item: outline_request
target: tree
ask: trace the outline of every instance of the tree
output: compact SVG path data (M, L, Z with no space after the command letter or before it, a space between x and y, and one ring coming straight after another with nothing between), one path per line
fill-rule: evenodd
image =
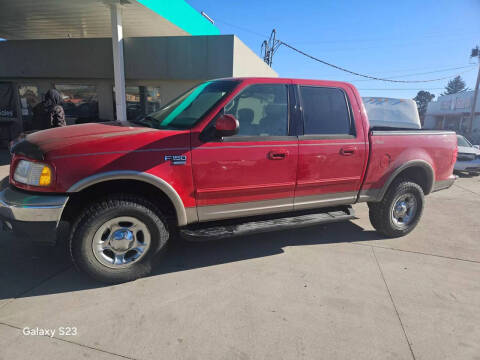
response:
M423 126L425 114L427 109L428 103L434 99L435 95L430 93L431 92L420 90L417 94L415 98L413 98L417 104L418 109L421 122L422 126Z
M447 90L441 95L445 95L454 94L460 92L464 90L467 90L466 85L464 81L460 76L456 76L454 79L450 80L445 88Z

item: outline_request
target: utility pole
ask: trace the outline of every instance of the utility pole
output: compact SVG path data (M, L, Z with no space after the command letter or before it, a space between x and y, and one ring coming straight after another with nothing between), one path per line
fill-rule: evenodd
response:
M469 129L469 133L471 134L472 132L475 115L476 105L479 89L480 81L480 49L478 44L476 48L472 49L471 58L472 58L476 57L478 61L479 66L477 78L475 88L471 111L471 119Z
M264 40L261 46L261 51L263 55L264 62L268 64L271 68L273 61L273 56L277 50L280 45L282 45L282 42L276 39L276 31L277 30L273 29L270 36L269 40Z

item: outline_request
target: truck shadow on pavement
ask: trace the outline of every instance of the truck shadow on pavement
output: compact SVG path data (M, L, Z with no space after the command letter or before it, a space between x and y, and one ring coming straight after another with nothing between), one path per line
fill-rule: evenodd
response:
M286 247L294 246L315 245L319 246L328 244L358 242L383 239L375 231L367 231L352 222L326 224L307 228L273 232L206 242L188 242L181 239L175 239L158 261L149 277L151 282L153 277L165 274L202 268L210 266L276 255L281 255ZM0 231L0 309L4 299L31 297L60 293L72 292L110 286L98 283L90 279L74 270L66 246L59 246L55 248L43 247L34 247L29 241L22 239L16 239L11 235Z

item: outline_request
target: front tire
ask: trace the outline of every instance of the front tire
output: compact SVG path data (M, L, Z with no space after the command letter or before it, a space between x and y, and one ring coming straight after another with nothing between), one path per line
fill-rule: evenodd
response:
M420 220L424 206L424 194L422 189L418 184L405 180L398 180L390 186L381 202L369 204L369 215L372 226L380 233L389 237L400 237L408 234L416 227Z
M166 220L156 206L142 197L114 195L91 205L85 209L73 228L70 243L70 251L73 261L77 268L98 281L111 284L127 282L147 275L151 272L152 262L157 254L165 248L169 238L169 232Z

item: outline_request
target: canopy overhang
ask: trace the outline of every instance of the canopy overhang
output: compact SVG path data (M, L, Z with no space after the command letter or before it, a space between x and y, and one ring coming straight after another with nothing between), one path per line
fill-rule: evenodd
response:
M20 40L112 37L112 42L117 120L126 121L127 116L126 111L123 37L128 37L203 35L215 35L219 33L216 27L183 0L32 0L0 0L0 37L9 40Z
M0 0L0 37L9 40L23 40L46 39L111 37L112 41L114 76L115 84L115 99L117 120L126 121L127 117L125 94L125 78L123 52L123 37L165 36L196 35L215 35L219 33L216 27L183 0L51 0Z
M112 36L110 8L112 4L118 4L122 7L123 27L123 37L169 36L200 35L214 35L219 34L218 29L199 13L183 0L52 0L0 0L0 37L9 40L76 38L99 38Z

